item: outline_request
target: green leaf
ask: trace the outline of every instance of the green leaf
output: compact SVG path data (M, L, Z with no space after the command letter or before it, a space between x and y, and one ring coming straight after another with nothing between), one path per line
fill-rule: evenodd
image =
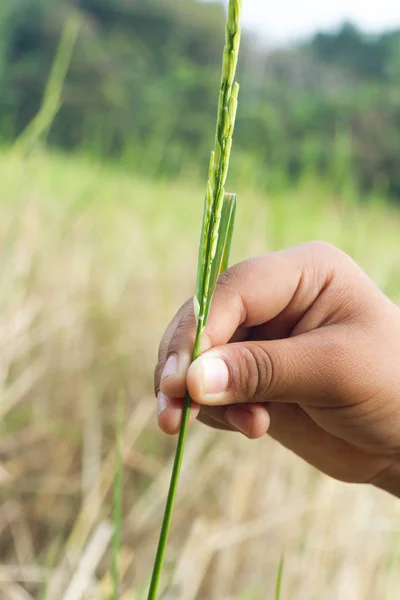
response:
M218 277L223 270L226 270L228 264L230 251L231 247L236 209L236 195L232 194L226 193L224 197L220 224L218 233L218 237L216 253L212 265L209 293L207 300L206 320L207 320L211 304L213 293L214 293Z
M228 230L225 245L221 266L219 275L220 274L228 269L229 265L230 256L233 234L235 222L237 204L236 195L233 194L232 197L231 215L230 216Z
M275 595L275 600L281 600L281 594L283 577L284 559L283 554L282 556L279 565L276 584Z

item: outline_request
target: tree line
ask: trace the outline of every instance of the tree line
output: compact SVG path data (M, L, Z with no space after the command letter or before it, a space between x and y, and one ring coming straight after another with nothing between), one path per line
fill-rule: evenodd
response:
M79 149L129 162L129 167L152 176L176 176L184 169L206 167L214 128L224 23L224 11L221 2L200 2L192 0L17 0L0 4L0 135L4 142L14 140L37 112L65 21L73 13L80 18L81 28L64 88L62 106L51 129L49 143L70 150ZM400 195L400 30L373 36L367 35L350 24L344 24L337 32L319 33L309 40L289 49L268 51L247 31L244 36L238 77L242 85L235 146L235 170L240 175L254 178L258 184L268 186L295 181L306 175L324 177L340 190L350 182L366 192L380 188L395 198Z

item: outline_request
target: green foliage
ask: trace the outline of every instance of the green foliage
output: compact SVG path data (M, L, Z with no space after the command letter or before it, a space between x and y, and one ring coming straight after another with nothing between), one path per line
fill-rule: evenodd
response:
M34 149L34 147L45 140L50 130L52 124L61 106L61 99L63 87L67 74L78 33L80 24L78 19L71 16L65 22L62 31L60 43L50 73L46 86L41 106L37 114L18 138L15 145L17 150L25 154Z
M314 56L326 62L340 67L365 78L384 80L390 77L387 68L391 58L393 43L399 40L399 32L390 32L379 35L366 35L351 23L345 23L339 31L331 33L318 33L309 44L309 48Z
M173 177L207 163L208 147L205 142L212 133L214 120L214 91L218 83L224 14L222 3L184 0L81 0L71 3L64 0L21 0L17 3L3 2L0 11L0 136L8 141L22 132L38 112L59 41L63 24L70 14L78 12L83 26L64 88L61 108L50 131L49 142L68 149L78 148L92 154L113 156L138 172L157 177ZM383 189L393 196L400 197L400 173L397 167L400 159L400 31L369 37L349 23L345 24L339 31L315 35L312 40L293 49L267 53L246 35L239 71L244 87L236 136L237 150L232 171L260 186L279 187L283 181L295 183L304 176L315 175L329 181L335 190L356 186L363 192Z

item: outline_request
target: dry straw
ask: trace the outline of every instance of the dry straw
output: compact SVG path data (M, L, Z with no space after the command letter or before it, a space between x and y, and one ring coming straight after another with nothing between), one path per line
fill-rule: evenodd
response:
M192 360L199 358L202 337L206 325L217 280L220 273L227 268L236 210L236 195L225 193L225 186L228 172L237 107L239 85L234 82L240 43L240 30L241 0L230 0L226 28L226 42L223 55L221 87L219 97L215 146L211 156L205 201L202 230L200 243L196 295L194 299L194 311L198 322ZM148 596L148 600L156 600L163 564L173 508L183 456L191 408L191 397L187 394L166 505Z

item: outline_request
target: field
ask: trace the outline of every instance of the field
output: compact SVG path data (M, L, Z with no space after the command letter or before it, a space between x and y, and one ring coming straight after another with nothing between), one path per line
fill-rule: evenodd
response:
M25 160L4 149L0 153L0 388L1 392L0 479L0 597L6 599L72 600L109 598L116 410L118 397L124 397L123 457L124 461L122 584L121 599L140 599L150 576L176 440L165 438L156 426L152 379L159 336L175 311L193 292L203 190L201 184L183 179L174 183L143 180L111 165L54 153L37 153ZM282 599L295 600L395 600L400 588L400 508L398 500L374 489L340 484L320 475L267 438L254 443L225 433L214 433L197 423L190 432L168 554L165 579L174 583L164 600L272 600L280 556L285 557ZM305 179L296 190L276 191L271 197L242 184L238 186L239 212L232 260L317 238L330 241L350 253L393 300L400 301L400 214L379 197L359 198L349 190L334 197L322 183Z

